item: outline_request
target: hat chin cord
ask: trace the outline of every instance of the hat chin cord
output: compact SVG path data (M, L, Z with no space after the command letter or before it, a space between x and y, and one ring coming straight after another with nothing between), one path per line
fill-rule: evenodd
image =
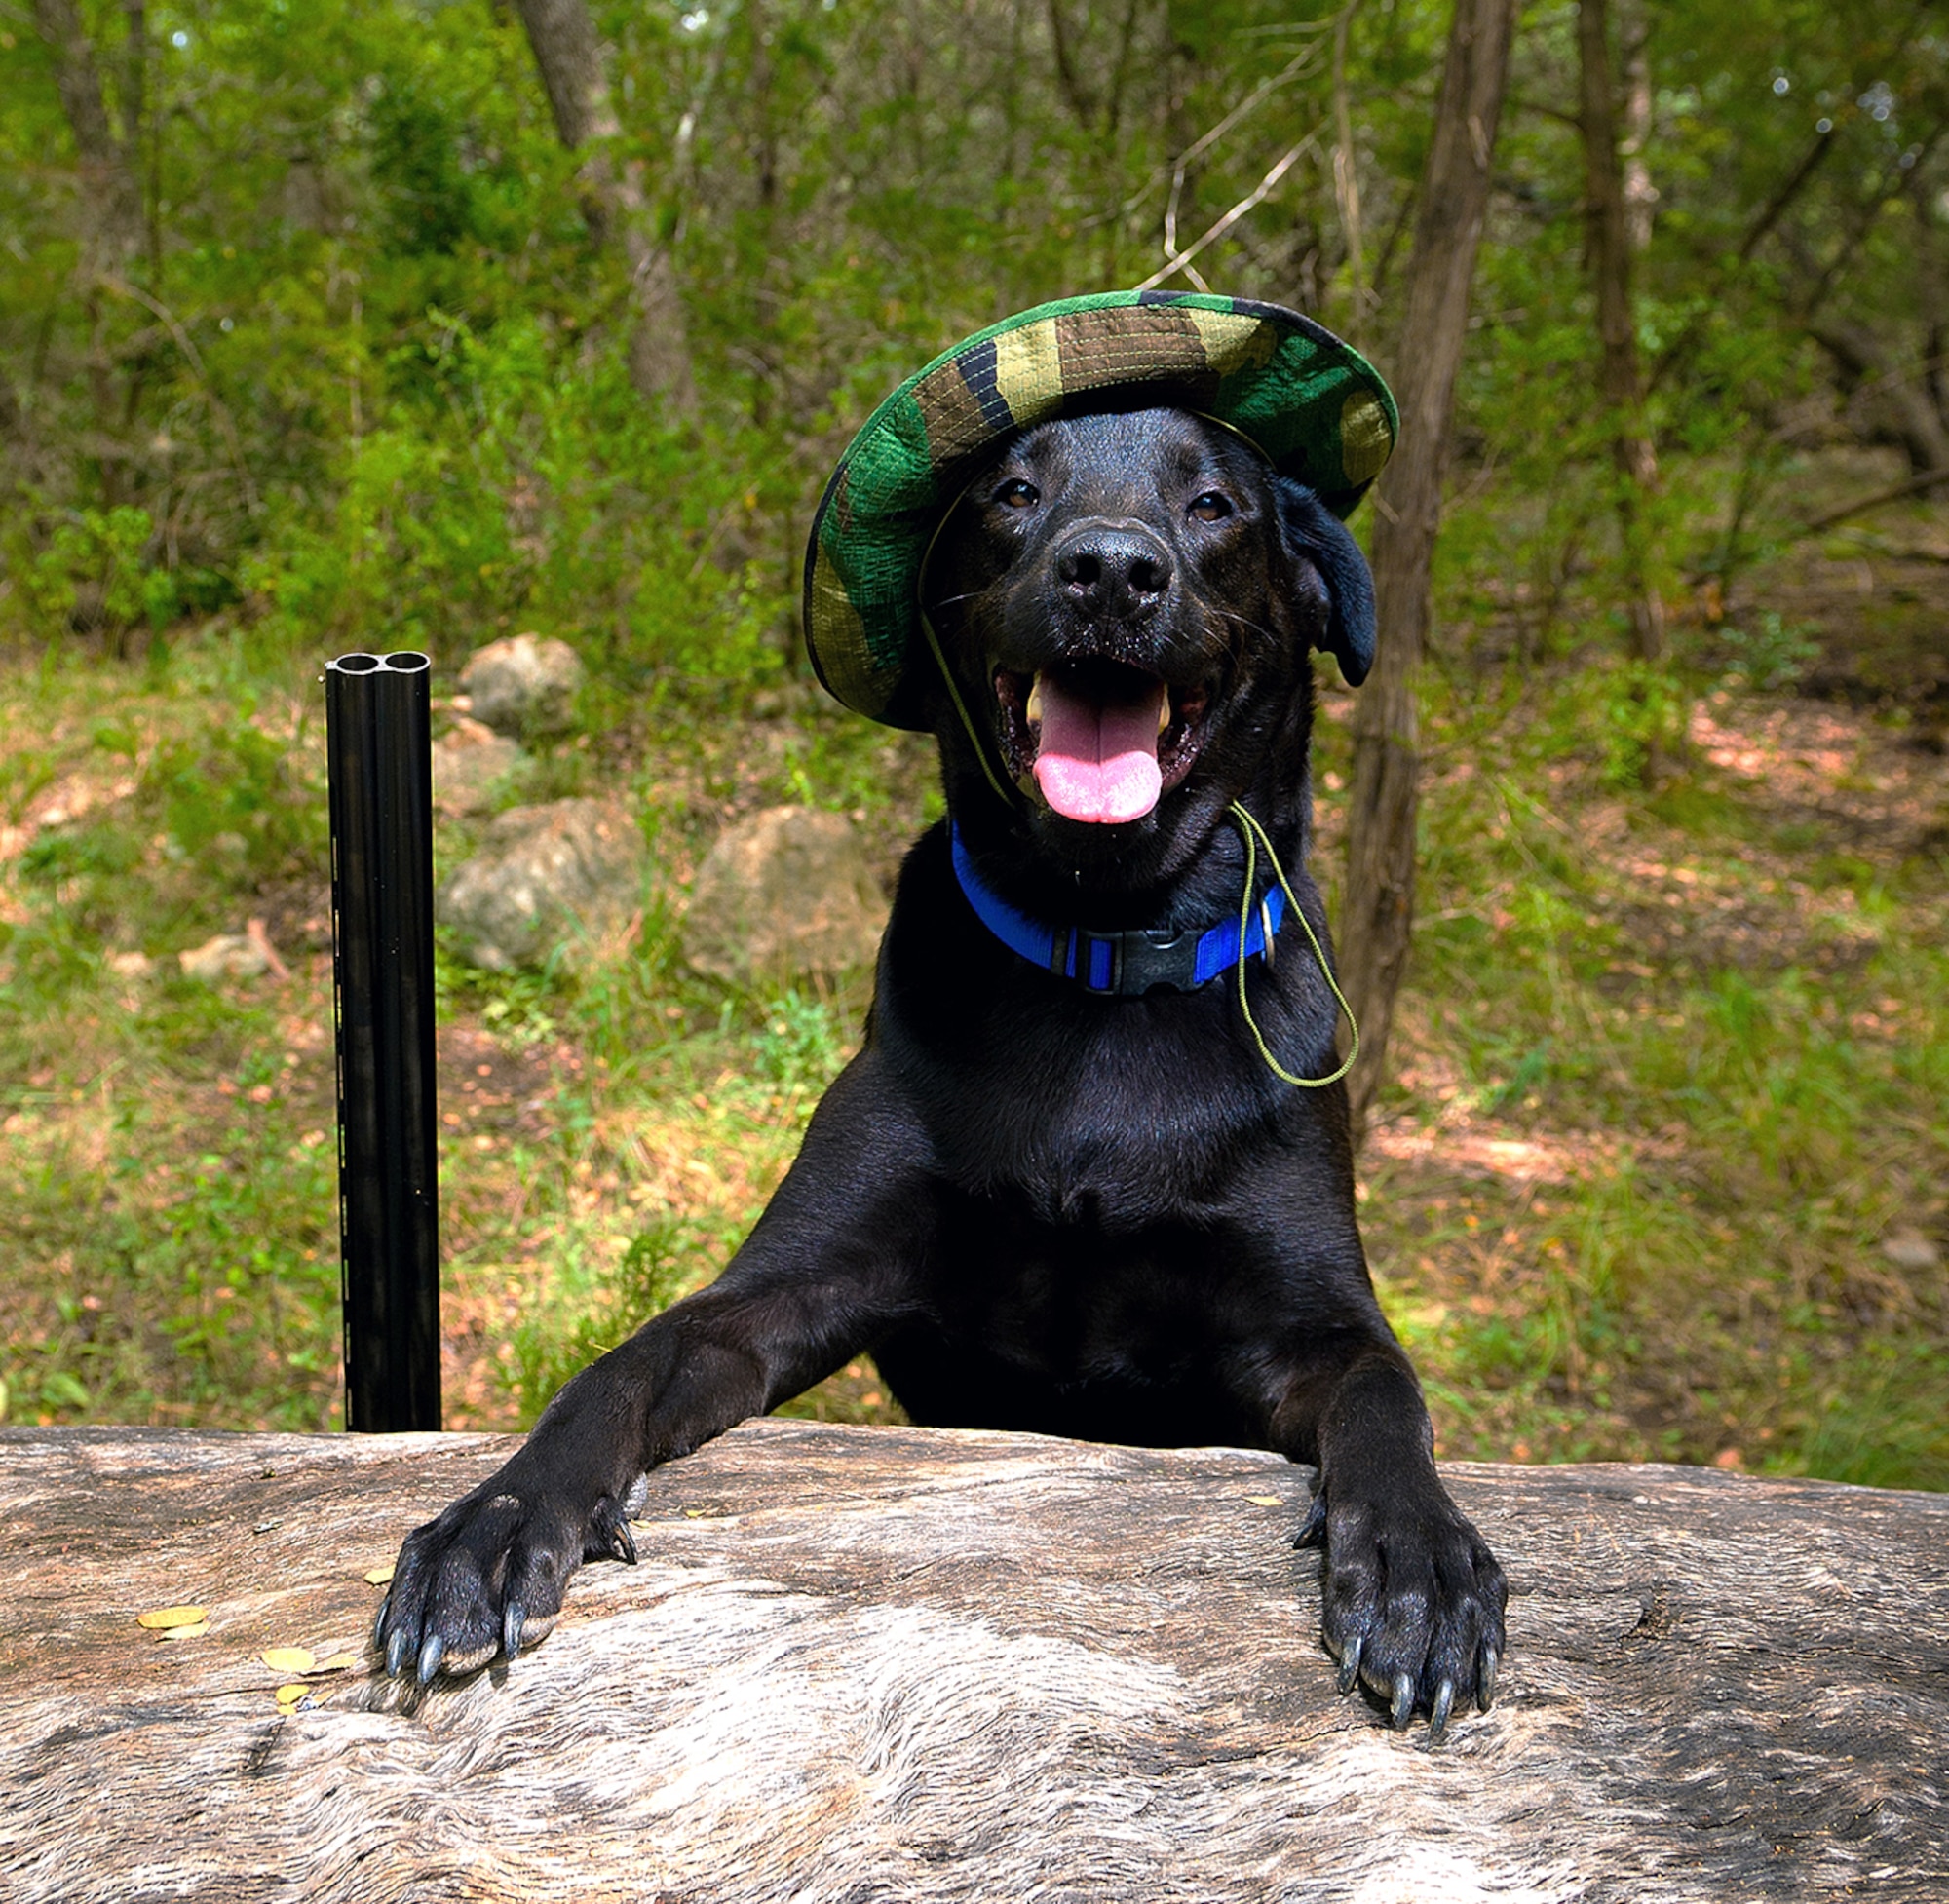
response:
M977 761L990 787L1006 807L1013 808L1020 796L1007 791L990 757L992 743L986 743L974 721L950 667L928 611L923 605L919 611L921 625L953 706L970 738Z

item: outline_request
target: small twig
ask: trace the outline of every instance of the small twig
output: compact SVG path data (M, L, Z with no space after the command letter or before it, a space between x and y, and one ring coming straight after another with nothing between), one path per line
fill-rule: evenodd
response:
M1924 473L1856 499L1809 521L1790 533L1796 539L1817 533L1853 515L1911 495L1949 483L1949 469L1939 469Z
M1302 48L1280 72L1267 78L1178 157L1173 167L1165 218L1164 248L1167 257L1178 257L1176 235L1177 212L1189 167L1270 95L1317 61L1318 47L1317 43ZM1332 22L1323 22L1315 32L1324 31Z
M1168 258L1166 264L1135 287L1140 291L1151 289L1178 271L1186 269L1194 258L1228 231L1245 214L1268 197L1286 172L1315 142L1314 135L1310 133L1286 152L1265 175L1253 192L1239 202L1188 248Z
M280 981L287 981L290 976L289 971L279 955L269 937L264 919L253 917L247 921L247 936L250 944L265 959L267 967Z

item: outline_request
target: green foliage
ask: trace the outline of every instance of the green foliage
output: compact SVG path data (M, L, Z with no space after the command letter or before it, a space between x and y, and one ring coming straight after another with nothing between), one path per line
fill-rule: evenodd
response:
M148 762L137 785L136 800L166 827L165 852L196 859L207 869L229 869L230 880L241 890L254 891L299 871L308 873L325 862L326 821L316 781L303 776L287 745L246 720L160 744Z
M192 11L132 16L96 1L80 10L114 135L141 157L142 235L127 265L91 279L98 209L81 193L51 49L34 33L0 44L0 352L11 367L0 418L6 623L43 642L96 628L114 640L235 604L276 638L314 652L374 629L454 659L484 630L529 623L580 635L625 681L762 679L791 656L797 555L817 483L848 431L914 362L977 324L1050 294L1139 281L1161 262L1166 214L1185 245L1247 196L1297 136L1298 156L1276 192L1199 254L1197 269L1221 286L1294 302L1357 335L1386 364L1448 11L1423 0L1351 18L1346 74L1361 216L1358 278L1331 141L1333 16L1237 0L1213 9L910 10L741 0L723 9L596 7L624 145L677 269L705 412L694 425L645 404L629 380L630 269L614 231L587 219L574 158L560 150L516 12L213 0ZM1826 403L1820 324L1865 325L1895 379L1927 353L1942 231L1944 47L1902 23L1776 3L1757 15L1659 8L1628 27L1651 78L1640 147L1657 205L1635 289L1665 490L1646 520L1662 587L1709 574L1729 585L1793 510L1791 439ZM1538 500L1540 531L1505 548L1548 637L1570 578L1618 583L1609 420L1592 398L1595 343L1583 253L1574 9L1526 17L1503 133L1460 421L1465 462ZM1729 522L1690 468L1731 456L1753 477ZM138 121L114 78L135 62L144 78ZM1885 430L1871 386L1854 421Z
M774 1085L821 1092L837 1074L846 1054L844 1037L832 1007L788 990L768 1012L754 1044L759 1074Z
M1661 762L1668 761L1684 741L1691 700L1673 674L1661 665L1635 662L1615 665L1604 670L1601 714L1604 748L1603 782L1614 788L1650 785Z
M1778 611L1763 609L1747 627L1727 626L1718 631L1715 645L1724 659L1724 678L1733 686L1749 685L1769 694L1792 688L1820 653L1820 645L1809 624L1787 622Z
M636 1233L607 1270L575 1263L568 1266L554 1311L524 1315L515 1330L510 1374L530 1418L576 1373L614 1348L685 1292L687 1276L694 1268L679 1225L666 1218Z
M23 590L36 626L53 634L76 627L129 627L142 621L159 628L172 620L179 606L175 578L165 568L151 565L148 559L155 525L146 510L125 505L108 510L82 508L56 523L45 549L28 554L22 566Z

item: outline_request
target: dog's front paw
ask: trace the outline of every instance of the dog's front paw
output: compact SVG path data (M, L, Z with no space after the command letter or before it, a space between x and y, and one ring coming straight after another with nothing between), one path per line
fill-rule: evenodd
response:
M603 1494L589 1510L566 1505L559 1493L524 1475L518 1458L479 1488L406 1537L374 1629L374 1640L392 1676L411 1671L424 1686L439 1673L465 1674L539 1642L554 1627L569 1579L583 1560L611 1557L633 1564L637 1553L621 1502Z
M1387 1706L1393 1727L1402 1729L1417 1710L1428 1712L1432 1735L1441 1737L1454 1706L1473 1700L1485 1712L1492 1703L1505 1639L1507 1585L1502 1569L1471 1524L1436 1490L1432 1500L1382 1505L1368 1500L1318 1497L1299 1543L1322 1546L1322 1634L1340 1666L1339 1689L1344 1695L1361 1683Z

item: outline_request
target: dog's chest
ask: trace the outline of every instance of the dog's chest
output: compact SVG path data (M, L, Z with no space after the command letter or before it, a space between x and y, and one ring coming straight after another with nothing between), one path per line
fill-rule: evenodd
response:
M948 1180L970 1193L1020 1210L1042 1223L1129 1236L1167 1216L1181 1217L1221 1197L1243 1153L1276 1138L1266 1117L1266 1097L1234 1049L1220 1011L1195 1009L1205 1001L1174 1000L1167 1006L1084 999L1080 1010L994 1016L930 1074L930 1121L937 1166Z

